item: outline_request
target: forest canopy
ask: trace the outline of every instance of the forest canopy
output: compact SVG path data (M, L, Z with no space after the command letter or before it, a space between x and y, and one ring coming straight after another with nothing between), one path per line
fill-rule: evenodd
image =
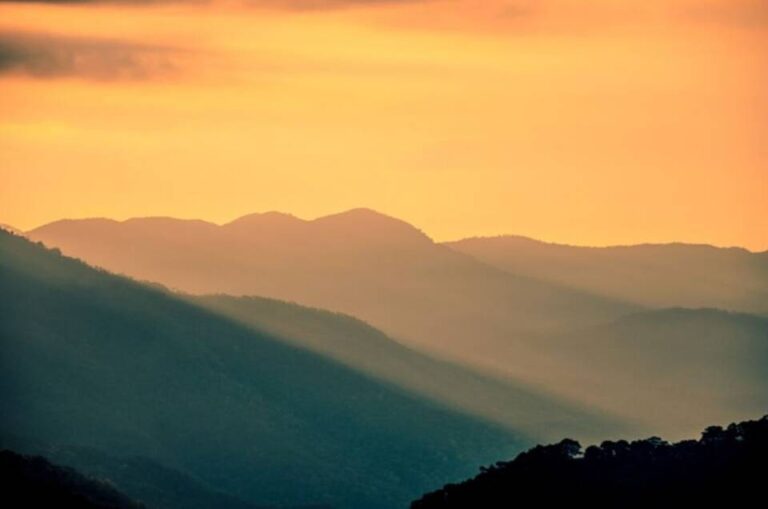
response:
M712 426L703 431L700 440L688 440L671 444L657 437L634 441L608 441L583 449L577 441L566 439L554 445L537 446L509 461L483 468L477 477L459 484L450 484L412 503L411 509L487 509L523 507L559 507L576 503L602 508L687 507L738 507L764 497L765 474L768 470L768 414L761 419L731 424L726 428Z

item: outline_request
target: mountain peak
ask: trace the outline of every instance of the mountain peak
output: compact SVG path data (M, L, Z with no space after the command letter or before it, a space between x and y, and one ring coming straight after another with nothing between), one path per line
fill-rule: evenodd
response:
M82 219L62 219L47 223L31 230L27 232L31 234L62 233L86 231L90 231L94 228L108 228L120 223L115 220L107 218L84 218Z
M484 236L473 236L451 241L443 242L444 245L452 246L456 246L476 244L490 244L510 246L543 245L556 245L527 236L511 234L502 234L504 235Z
M356 207L348 210L333 214L330 214L323 217L332 217L337 216L361 218L379 218L393 220L398 220L393 217L377 211L373 209L365 207Z
M142 235L165 235L171 232L179 232L185 235L202 234L216 230L218 226L212 223L202 220L196 219L184 219L162 216L145 217L131 218L119 223L121 227Z
M426 243L432 243L432 241L423 231L404 221L368 208L355 208L340 213L324 216L316 219L312 222L317 226L336 233L342 233L361 238L371 239L375 238L387 243L408 241Z
M300 223L304 223L305 221L291 214L275 211L249 213L221 226L228 228L235 228L252 227L256 226L261 227L269 226L272 227L279 227L292 226Z

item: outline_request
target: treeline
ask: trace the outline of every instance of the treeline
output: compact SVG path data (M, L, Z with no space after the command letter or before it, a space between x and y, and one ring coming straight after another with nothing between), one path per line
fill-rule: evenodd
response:
M71 468L53 465L43 457L22 455L3 449L0 453L0 506L8 508L55 508L78 509L145 509L144 505L131 499L117 491L111 483L86 477Z
M635 441L607 441L583 450L577 441L566 439L554 445L538 446L517 456L513 461L498 463L482 470L477 477L459 484L450 484L412 503L411 509L502 509L533 507L564 507L578 505L593 508L746 507L766 503L766 481L768 477L768 415L759 420L732 424L724 429L715 425L706 429L699 440L688 440L671 444L657 437Z

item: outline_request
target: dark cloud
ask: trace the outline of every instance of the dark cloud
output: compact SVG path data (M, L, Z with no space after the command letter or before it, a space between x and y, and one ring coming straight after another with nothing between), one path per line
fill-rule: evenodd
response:
M133 4L148 3L152 2L139 0L124 2L116 1L112 2L109 0L0 0L0 3L36 4L52 4L69 5L101 3L129 3Z
M128 4L137 5L146 4L148 5L162 3L202 3L203 0L197 1L199 0L0 0L0 3L38 4L59 4L63 5L94 4L98 3L109 4Z
M96 80L139 80L167 76L176 72L175 56L180 52L172 48L144 45L116 40L76 38L39 34L21 33L0 33L0 74L21 74L41 78L52 78L74 76Z
M388 4L425 2L434 0L242 0L242 4L251 6L276 7L290 9L319 9L353 5ZM165 3L188 4L195 4L216 3L216 0L0 0L0 3L26 3L63 4L103 4L148 5Z

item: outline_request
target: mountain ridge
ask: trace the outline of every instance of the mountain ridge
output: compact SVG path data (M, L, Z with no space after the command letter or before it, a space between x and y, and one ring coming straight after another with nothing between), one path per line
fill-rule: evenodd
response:
M270 210L262 212L250 212L224 222L215 222L202 219L184 218L164 215L152 216L134 216L121 220L103 217L64 218L47 222L30 229L22 230L0 223L1 227L17 232L30 233L64 222L108 221L118 223L147 220L164 219L182 222L194 222L221 227L233 226L242 222L247 224L252 220L257 223L267 220L282 221L286 223L305 224L337 217L351 217L363 215L405 224L423 233L421 229L416 228L408 222L368 207L357 207L319 216L309 219L302 218L291 213L278 210ZM768 255L768 250L755 250L740 246L717 245L704 242L670 241L657 241L596 245L571 244L566 242L550 241L527 235L505 233L493 235L472 235L450 240L433 241L436 243L448 246L477 241L498 241L509 240L538 245L589 250L604 250L643 247L672 247L713 248L719 250L730 250L743 251L751 254Z
M768 315L768 252L754 252L738 247L719 247L702 244L670 243L666 244L643 244L631 246L585 247L547 243L522 237L501 236L471 238L443 244L506 272L529 276L576 289L623 300L654 308L675 307L710 307Z
M564 242L543 240L539 238L526 235L514 234L500 234L496 235L473 235L451 240L440 241L440 243L448 246L474 242L495 241L508 241L537 245L588 250L598 250L627 249L643 247L680 247L703 248L712 248L718 250L727 250L742 251L751 254L768 255L768 250L755 250L735 245L719 245L702 242L670 241L664 242L655 242L651 241L645 242L596 245L578 244L572 244Z
M501 378L520 382L539 391L668 435L686 433L713 418L739 418L742 413L726 413L731 407L720 391L697 372L675 380L674 391L657 384L630 384L625 375L635 366L625 352L633 351L644 360L647 373L662 362L637 346L648 343L663 352L666 336L670 346L696 348L696 334L708 337L707 349L689 357L675 356L680 365L668 367L674 370L711 369L722 380L734 383L746 409L759 400L765 381L763 374L746 368L752 360L739 349L753 349L755 359L763 353L759 332L738 316L722 317L713 322L703 312L690 319L659 323L658 330L639 322L620 322L623 317L643 311L678 307L691 308L712 307L757 314L765 303L755 266L740 263L745 254L737 251L736 262L720 263L735 258L730 251L707 249L705 257L662 256L653 248L626 248L631 256L607 263L593 259L591 250L582 258L563 255L558 248L550 258L527 251L518 271L516 250L502 250L494 259L433 242L406 226L409 241L377 234L374 227L360 234L353 228L344 230L289 220L300 225L294 232L275 231L250 234L195 236L183 227L149 234L115 228L93 235L37 236L38 240L110 270L193 294L257 295L353 315L415 350ZM600 360L595 344L583 335L593 333L609 345L620 368L599 362L601 371L582 369ZM722 363L711 355L716 343L711 331L695 323L714 323L725 353L742 364ZM341 216L341 224L365 225L373 212L364 210ZM674 413L674 394L692 394L698 405ZM646 411L656 397L661 408L672 404L669 415ZM576 340L598 358L594 361L570 346ZM714 389L709 398L696 389L696 384ZM381 219L400 233L403 222ZM610 376L601 387L591 379L599 375ZM645 408L627 403L642 396ZM750 379L757 385L752 388L743 385ZM739 341L724 340L735 334ZM340 220L331 216L331 225Z

